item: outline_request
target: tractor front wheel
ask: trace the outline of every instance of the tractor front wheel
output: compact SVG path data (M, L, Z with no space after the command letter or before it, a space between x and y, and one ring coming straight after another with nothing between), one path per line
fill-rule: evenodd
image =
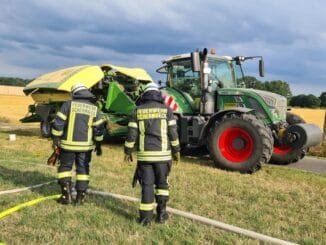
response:
M209 148L210 154L217 166L223 169L242 172L243 173L252 173L261 168L261 164L268 162L272 154L273 140L269 131L269 128L265 126L263 122L257 119L254 115L248 114L232 114L225 116L219 121L211 129L210 135L208 139L209 143Z
M309 149L293 149L290 145L286 146L282 146L274 145L273 152L272 156L270 160L270 163L282 165L286 165L291 163L296 162L303 158L308 150ZM286 116L286 120L289 125L291 125L301 123L305 123L305 121L299 116L293 113L289 112L287 112Z

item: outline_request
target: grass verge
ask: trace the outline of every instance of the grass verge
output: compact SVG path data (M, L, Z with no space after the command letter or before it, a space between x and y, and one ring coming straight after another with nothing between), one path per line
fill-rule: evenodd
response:
M266 165L258 172L252 175L247 175L216 169L207 158L183 157L181 164L173 168L169 180L171 187L171 198L169 206L244 228L282 239L304 244L325 244L326 218L326 180L325 175L305 172L298 170ZM148 229L136 224L138 204L90 195L88 202L83 207L62 206L53 201L48 201L26 209L0 220L0 240L9 244L77 244L109 244L225 244L259 244L258 241L203 225L173 215L166 225L152 224ZM32 185L51 180L56 176L56 168L47 168L45 162L51 151L50 141L40 138L37 131L16 131L17 140L12 142L7 141L7 133L0 131L0 191ZM102 157L93 156L91 170L91 188L98 190L138 197L140 196L140 188L132 189L131 183L134 167L123 163L122 145L110 144L103 147L104 153ZM0 196L0 208L4 210L20 203L39 197L59 193L59 188L55 183L51 185L17 194Z

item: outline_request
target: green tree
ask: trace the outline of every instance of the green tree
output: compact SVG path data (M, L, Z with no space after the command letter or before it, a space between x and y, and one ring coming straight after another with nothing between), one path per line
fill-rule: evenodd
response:
M290 106L295 106L309 108L316 108L320 106L321 100L317 97L311 94L307 95L301 94L300 95L291 97Z
M304 94L300 94L296 96L293 96L290 100L289 105L295 107L304 107L304 99L305 95Z
M253 88L261 90L264 90L279 94L288 98L292 96L292 93L289 84L285 81L278 80L268 81L263 82L252 76L245 76L245 84L247 88Z
M326 91L322 92L319 98L321 102L320 105L322 107L326 107Z
M282 96L287 97L287 98L292 96L292 92L291 92L289 84L287 82L279 80L275 80L273 81L267 81L264 83L265 87L265 90L282 95Z
M245 76L245 86L248 88L253 88L263 90L265 89L263 82L259 81L256 77L250 76Z
M306 101L307 107L312 108L316 108L320 107L321 102L319 98L311 94L309 94L306 99Z
M27 84L32 80L18 78L8 77L0 77L0 85L18 86L22 86L23 87L27 85L25 84Z

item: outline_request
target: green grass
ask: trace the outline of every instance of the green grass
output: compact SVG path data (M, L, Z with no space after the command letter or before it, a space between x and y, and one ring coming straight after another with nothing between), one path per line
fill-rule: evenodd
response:
M266 165L258 172L252 175L248 175L216 169L208 158L183 157L180 165L174 167L169 178L171 198L169 206L244 228L282 239L303 244L326 244L326 180L325 175L312 173L281 167ZM24 209L0 220L0 240L8 244L149 244L259 244L259 242L246 237L214 228L173 215L166 225L152 224L148 229L137 224L138 204L97 196L90 196L88 201L83 207L63 206L51 200ZM0 132L0 191L32 185L53 180L56 174L56 169L47 167L45 162L51 151L51 142L45 139L41 139L35 130L16 131L17 141L11 142L7 140L9 132ZM104 154L101 158L93 155L91 170L91 185L92 189L136 197L140 197L140 188L131 188L134 165L124 164L122 145L116 144L108 144L103 147ZM36 189L16 194L0 196L0 211L39 197L59 193L59 188L56 183Z

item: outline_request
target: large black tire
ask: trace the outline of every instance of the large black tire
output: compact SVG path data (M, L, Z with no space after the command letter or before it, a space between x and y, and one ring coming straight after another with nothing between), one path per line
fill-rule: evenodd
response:
M49 121L41 121L40 124L40 128L41 136L45 138L49 138L51 135L51 125Z
M265 126L263 122L257 119L254 115L248 114L233 114L225 116L212 127L209 135L208 142L210 154L216 165L220 168L233 171L238 171L242 173L252 173L260 169L263 164L269 161L272 153L273 145L273 139L271 136L270 129Z
M304 157L308 150L309 149L297 149L295 150L290 147L292 146L280 146L274 145L273 152L271 159L270 158L270 163L281 165L286 165L298 161ZM289 112L287 112L286 116L286 120L289 125L291 125L301 123L305 123L305 121L299 116L293 113Z

